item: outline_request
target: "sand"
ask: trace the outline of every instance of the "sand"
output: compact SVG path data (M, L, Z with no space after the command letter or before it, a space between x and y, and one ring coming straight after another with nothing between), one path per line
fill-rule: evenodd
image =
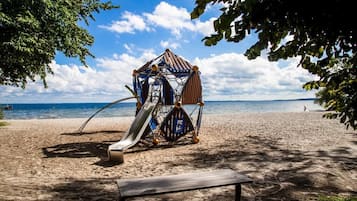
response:
M323 119L321 112L303 112L299 113L253 113L229 115L204 115L199 144L192 144L188 136L181 139L178 143L173 145L162 143L156 147L144 142L125 153L125 162L119 165L105 161L107 147L118 140L128 128L133 118L101 118L92 120L80 136L76 131L86 119L9 120L9 126L0 127L0 200L115 200L119 194L115 180L121 178L144 177L228 168L247 175L253 179L255 183L243 185L243 200L315 200L322 195L357 196L357 131L348 130L336 120ZM234 186L223 187L146 197L131 200L234 200Z

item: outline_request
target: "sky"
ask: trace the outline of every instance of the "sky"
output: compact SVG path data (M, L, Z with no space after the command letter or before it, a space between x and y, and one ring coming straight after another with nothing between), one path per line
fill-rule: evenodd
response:
M316 78L303 69L298 67L298 58L294 58L277 62L269 62L265 54L254 60L248 60L244 55L245 50L257 41L257 36L253 33L239 43L230 43L222 41L215 46L208 47L203 44L202 39L214 32L213 27L213 22L219 15L219 10L223 5L208 6L203 16L194 20L190 20L190 13L194 7L194 0L184 0L160 1L155 0L145 1L132 1L116 0L112 1L121 8L95 14L95 21L91 21L89 26L83 25L95 39L94 45L89 48L96 58L87 58L88 67L84 67L77 58L67 58L59 51L51 64L54 74L47 77L48 88L44 88L41 81L31 82L23 89L10 86L0 86L0 103L61 103L84 102L111 102L121 98L127 97L131 94L124 86L132 84L132 71L158 56L168 48L173 52L193 64L198 66L201 72L204 100L278 100L308 98L313 98L315 92L302 89L303 84Z

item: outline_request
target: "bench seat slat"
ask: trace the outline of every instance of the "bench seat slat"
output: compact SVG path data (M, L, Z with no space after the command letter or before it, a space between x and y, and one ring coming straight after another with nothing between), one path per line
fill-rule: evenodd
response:
M117 181L119 188L120 193L122 197L133 197L141 195L150 195L191 190L223 186L237 184L253 182L251 179L243 175L239 174L234 171L230 169L222 169L224 170L219 170L208 172L191 173L178 175L160 176L146 178L128 179L121 179Z

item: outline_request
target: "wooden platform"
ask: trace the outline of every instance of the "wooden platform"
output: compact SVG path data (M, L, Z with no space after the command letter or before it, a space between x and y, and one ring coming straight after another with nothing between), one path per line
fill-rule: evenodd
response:
M235 185L236 191L236 196L235 200L240 200L241 194L241 184L248 183L252 182L252 180L246 176L238 173L230 169L223 169L219 170L205 172L200 172L176 175L161 176L142 178L124 179L116 180L119 188L119 200L123 201L127 198L134 197L139 197L149 195L153 195L194 190L216 187L232 185Z

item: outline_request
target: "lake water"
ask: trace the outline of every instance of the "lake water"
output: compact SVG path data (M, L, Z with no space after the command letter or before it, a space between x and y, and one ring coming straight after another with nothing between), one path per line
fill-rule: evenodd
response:
M4 110L4 119L38 119L61 118L86 118L90 116L108 103L48 103L46 104L9 104L14 109L10 110ZM222 114L235 113L258 112L262 113L267 112L303 112L306 105L310 111L315 110L319 110L323 109L319 105L315 104L313 100L280 100L278 101L209 101L205 102L204 110L204 114ZM99 117L111 117L130 116L134 116L135 112L135 103L126 102L122 102L104 110L96 116ZM192 106L187 109L190 110L195 106Z

